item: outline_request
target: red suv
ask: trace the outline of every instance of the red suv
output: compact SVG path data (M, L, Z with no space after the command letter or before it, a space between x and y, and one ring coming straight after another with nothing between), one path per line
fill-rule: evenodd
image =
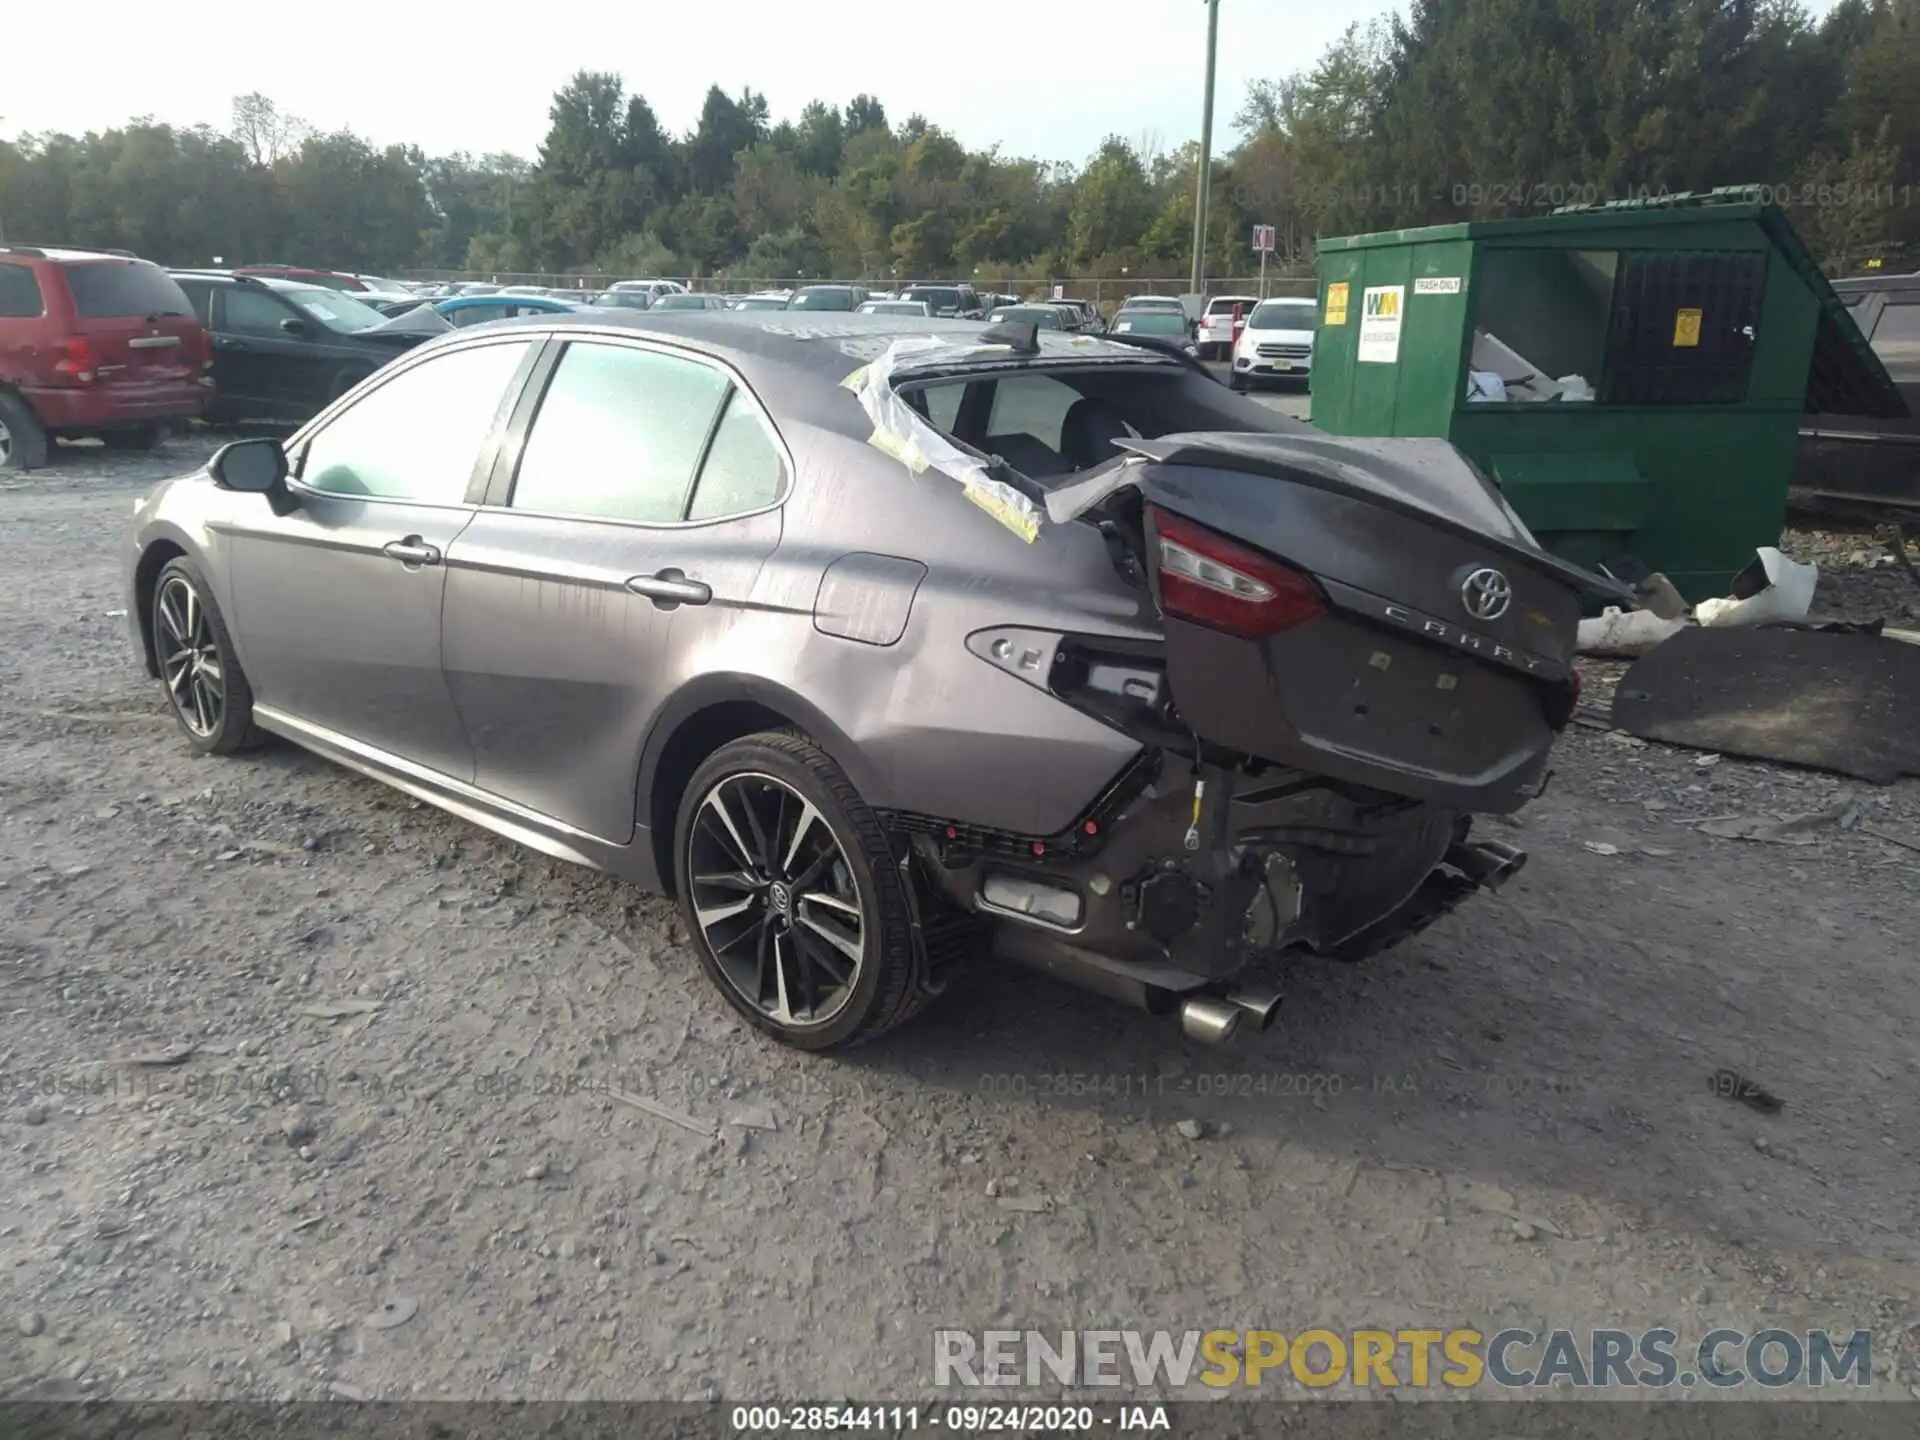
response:
M44 466L52 438L97 436L116 449L146 449L159 442L169 423L200 417L212 393L211 343L183 291L165 270L126 252L0 245L0 471Z

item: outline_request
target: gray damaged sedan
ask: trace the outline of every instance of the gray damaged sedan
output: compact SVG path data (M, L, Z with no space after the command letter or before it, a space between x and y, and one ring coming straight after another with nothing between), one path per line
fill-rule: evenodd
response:
M137 502L126 558L133 637L192 746L225 756L273 733L521 843L676 896L717 990L752 1024L792 1045L821 1051L871 1038L910 1016L986 949L1180 1020L1207 1042L1272 1023L1290 954L1366 957L1518 870L1521 853L1470 834L1472 814L1513 812L1539 789L1551 745L1577 703L1572 649L1583 593L1611 594L1608 582L1543 553L1488 481L1442 441L1333 439L1231 393L1173 347L931 319L609 311L519 319L457 332L392 362L285 441L243 439Z

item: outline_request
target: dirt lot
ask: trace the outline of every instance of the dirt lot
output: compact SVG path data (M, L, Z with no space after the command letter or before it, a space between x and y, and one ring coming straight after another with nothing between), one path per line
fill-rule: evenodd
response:
M986 968L918 1023L845 1061L808 1060L753 1039L707 988L665 904L528 852L285 746L233 761L193 756L126 642L118 538L134 495L209 448L187 439L150 458L68 449L55 468L0 485L7 605L0 612L0 1283L0 1395L872 1398L927 1393L934 1327L1644 1326L1874 1328L1877 1388L1903 1398L1920 1380L1920 986L1920 852L1838 826L1795 848L1705 836L1688 822L1733 813L1819 811L1844 784L1582 731L1569 734L1552 787L1511 832L1534 856L1518 882L1366 966L1297 965L1280 1025L1226 1053L1188 1045L1174 1026L1020 973ZM1869 824L1920 841L1920 783L1854 793ZM1884 572L1839 577L1838 602L1891 614L1916 594ZM1710 1093L1716 1067L1745 1072L1786 1100L1771 1116ZM610 1097L610 1084L718 1127L712 1139Z

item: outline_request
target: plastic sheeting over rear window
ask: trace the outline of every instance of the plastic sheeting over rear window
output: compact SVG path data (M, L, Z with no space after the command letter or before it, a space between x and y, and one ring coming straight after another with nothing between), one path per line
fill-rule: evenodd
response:
M894 342L877 358L853 372L841 384L854 393L875 427L869 443L900 460L916 475L932 468L960 483L969 499L1029 544L1037 538L1043 512L1015 486L993 478L985 461L953 444L894 391L893 376L901 368L930 368L1011 353L1005 345L958 344L934 337L911 337Z

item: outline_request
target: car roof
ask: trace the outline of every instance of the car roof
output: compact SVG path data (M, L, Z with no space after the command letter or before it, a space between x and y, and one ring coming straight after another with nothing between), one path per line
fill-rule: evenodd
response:
M459 343L483 330L492 335L525 328L554 334L642 339L703 355L735 368L779 418L826 424L865 439L873 427L858 406L841 406L835 398L847 377L901 339L930 337L961 345L981 345L982 328L973 321L833 312L746 312L731 310L632 311L596 309L504 319L428 341L428 346ZM1180 362L1160 352L1058 330L1040 330L1037 356L1005 356L1016 363L1062 364L1119 363L1179 368ZM974 363L998 363L998 355Z
M127 251L123 251L0 243L0 254L28 260L42 259L59 264L100 261L155 263Z
M353 292L340 292L294 277L267 275L229 270L174 268L167 272L175 278L249 285L278 290L321 290L333 295L344 295L348 298L357 298Z

